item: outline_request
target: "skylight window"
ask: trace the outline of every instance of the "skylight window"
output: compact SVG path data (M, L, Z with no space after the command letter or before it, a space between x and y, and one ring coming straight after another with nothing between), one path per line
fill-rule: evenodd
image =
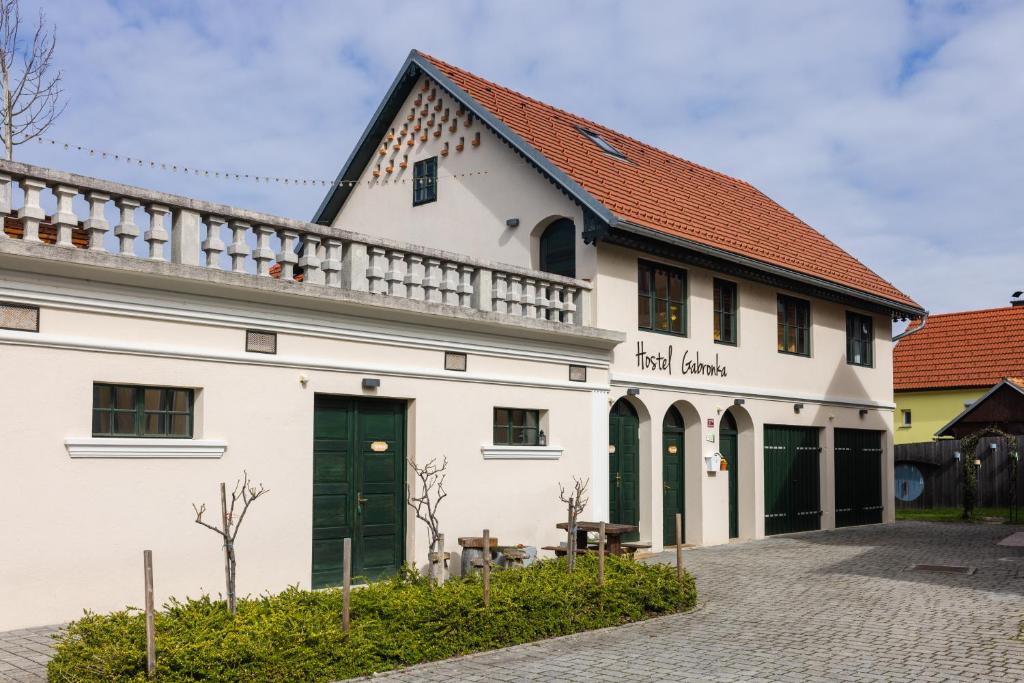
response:
M576 129L589 139L604 152L618 158L625 160L626 156L614 147L597 133L581 127Z

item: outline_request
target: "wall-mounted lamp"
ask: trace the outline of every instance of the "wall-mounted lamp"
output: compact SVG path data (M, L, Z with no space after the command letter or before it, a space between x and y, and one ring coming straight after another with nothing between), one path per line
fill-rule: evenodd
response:
M993 442L989 444L989 449L994 452L993 453L997 450L998 446L997 442Z
M627 390L627 395L632 396L638 396L641 390L637 387L629 387Z
M376 378L363 378L361 385L364 390L372 390L376 389L380 387L380 379Z
M804 404L800 403L796 403L798 404L794 404L793 408L795 413L799 413L804 407Z
M866 417L868 413L868 409L863 409L863 408L859 410L859 415L862 419Z
M304 374L300 374L299 377L299 381L304 388L306 387L309 381L309 379L308 375Z
M544 447L542 446L547 446L547 438L545 432L541 429L538 434L538 445Z
M975 466L980 468L981 464L981 460L980 459L976 459L975 458L974 463Z
M741 406L745 404L745 400L742 398L738 398L734 399L733 405L737 406Z
M961 459L961 452L956 450L953 454L953 460L958 463Z
M515 228L519 226L520 222L519 218L510 218L505 221L507 228Z

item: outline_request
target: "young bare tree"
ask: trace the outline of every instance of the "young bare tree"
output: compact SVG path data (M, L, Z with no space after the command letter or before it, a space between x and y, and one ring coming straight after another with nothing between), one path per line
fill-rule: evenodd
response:
M241 525L250 506L257 499L270 491L261 484L255 485L250 482L247 472L243 470L243 479L237 482L231 496L230 507L227 502L225 482L220 484L221 504L222 511L221 528L208 523L201 519L206 510L205 502L199 506L193 505L196 515L195 523L212 530L220 536L224 544L225 556L225 572L228 609L232 615L236 614L237 608L235 542ZM241 501L241 510L236 518L235 514L236 504Z
M30 40L22 34L22 21L18 0L0 0L0 104L2 119L0 131L4 144L5 159L12 160L14 147L30 141L42 135L64 111L66 104L61 102L63 91L61 85L63 73L54 67L53 59L56 43L56 31L46 25L45 15L41 9Z
M563 484L559 484L560 491L559 500L567 504L568 516L567 543L567 554L568 568L570 572L574 571L576 561L577 523L578 516L585 508L589 500L585 495L589 484L589 479L582 480L573 476L573 487L571 492L567 492Z
M448 494L444 488L448 463L446 456L439 466L433 458L422 466L417 465L410 457L409 462L419 481L419 496L411 488L408 492L408 503L414 511L417 518L426 524L430 538L428 571L432 583L438 583L444 567L444 557L438 558L438 542L440 534L440 527L437 513L439 505ZM435 566L440 563L441 573L435 572Z

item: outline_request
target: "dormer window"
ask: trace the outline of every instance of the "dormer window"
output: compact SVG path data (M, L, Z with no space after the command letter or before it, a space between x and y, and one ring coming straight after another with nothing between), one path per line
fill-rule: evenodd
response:
M597 133L587 129L576 126L577 130L593 142L599 148L606 153L620 159L626 160L626 156L614 147Z

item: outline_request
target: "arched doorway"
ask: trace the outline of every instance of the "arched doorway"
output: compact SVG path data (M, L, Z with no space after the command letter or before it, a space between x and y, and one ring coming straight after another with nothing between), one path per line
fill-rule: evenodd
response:
M671 406L663 418L663 447L662 451L663 491L663 541L666 546L676 544L675 531L675 514L685 514L684 503L685 499L684 434L684 425L682 416L676 406ZM682 539L685 543L685 526Z
M609 522L639 525L639 418L637 412L625 398L618 400L612 407L609 417ZM634 534L631 539L628 535L625 540L635 540L639 534Z
M721 418L719 432L719 450L721 454L727 461L729 482L729 538L737 538L739 534L739 516L738 493L739 470L738 463L738 431L735 419L731 413L727 411Z
M560 218L551 223L541 235L539 243L539 269L545 272L568 277L576 278L575 249L575 226L572 220L567 218Z

